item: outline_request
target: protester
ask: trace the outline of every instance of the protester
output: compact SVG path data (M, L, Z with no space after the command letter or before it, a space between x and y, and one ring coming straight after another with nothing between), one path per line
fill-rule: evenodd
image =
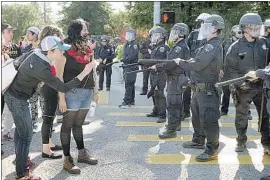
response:
M20 56L21 55L21 51L19 47L16 44L12 43L13 35L14 37L13 31L17 29L15 28L14 28L8 24L1 24L2 40L2 54L4 54L5 58L1 60L4 61L5 61L9 59L10 58L14 59ZM13 138L10 133L12 128L13 123L14 122L9 119L5 119L4 117L3 121L3 125L2 140L13 140ZM4 98L1 94L1 103L2 107L1 112L2 114L4 109L5 103Z
M17 179L27 179L34 180L42 178L33 176L29 172L29 165L27 161L29 152L29 148L32 138L32 126L29 108L27 101L32 95L38 84L42 81L54 88L58 91L63 92L69 91L79 85L85 76L87 76L92 70L94 66L94 63L90 63L75 77L68 82L64 83L56 77L52 75L50 64L56 61L61 61L64 59L63 54L63 50L68 50L71 46L64 44L62 44L59 38L53 36L49 36L41 41L41 51L32 51L27 53L17 60L16 65L16 69L18 69L18 73L11 85L5 93L4 97L8 107L13 117L16 126L15 131L16 169Z
M62 96L59 97L59 106L62 111L65 111L62 125L60 135L64 156L64 160L63 169L67 171L72 174L80 174L80 169L76 166L75 166L72 158L70 152L71 130L72 130L74 138L76 142L78 150L78 163L86 163L91 165L95 165L99 162L91 156L88 151L84 146L84 142L83 135L82 126L90 107L93 95L98 95L95 86L94 74L93 70L81 83L78 87L73 89L69 91L65 94L65 98ZM69 44L73 47L65 53L66 60L67 59L64 72L64 82L67 82L75 77L82 71L86 64L92 61L93 52L88 41L89 34L86 22L81 19L78 19L71 22L68 27L68 36L64 42Z

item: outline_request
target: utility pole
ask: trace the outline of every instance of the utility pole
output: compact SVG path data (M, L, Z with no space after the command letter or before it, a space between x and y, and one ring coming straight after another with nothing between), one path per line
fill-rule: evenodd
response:
M46 2L43 3L44 13L44 23L46 24L47 23L47 19L46 8Z
M154 1L154 11L153 18L154 16L153 21L154 26L158 24L160 24L160 2L158 1Z

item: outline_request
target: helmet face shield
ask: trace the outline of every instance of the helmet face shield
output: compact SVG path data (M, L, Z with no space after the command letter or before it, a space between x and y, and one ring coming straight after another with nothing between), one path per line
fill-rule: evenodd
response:
M151 43L158 43L160 39L164 38L163 37L162 33L153 33L151 37Z
M131 41L135 40L135 36L134 33L128 32L126 32L126 36L125 37L126 41Z
M170 41L177 41L181 35L181 31L179 30L171 30L169 38Z
M247 25L245 28L247 34L254 38L257 38L264 35L264 27L265 26L261 25L249 24L251 25Z
M212 23L205 23L201 25L200 31L198 37L199 39L199 37L203 39L206 38L208 38L212 33L215 28L214 27L213 25L212 27Z

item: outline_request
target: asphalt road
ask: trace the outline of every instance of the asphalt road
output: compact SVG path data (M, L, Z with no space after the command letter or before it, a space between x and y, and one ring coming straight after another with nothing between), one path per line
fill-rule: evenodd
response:
M157 124L155 118L146 118L145 114L151 112L152 106L152 102L145 97L139 95L142 82L142 74L138 74L136 86L136 99L135 106L129 109L119 109L118 106L122 101L124 94L124 85L120 81L120 70L114 64L111 91L109 92L103 91L100 105L98 105L95 118L87 118L93 122L83 127L85 144L86 147L94 157L98 158L99 162L96 166L75 163L81 168L81 175L71 175L62 170L62 159L58 160L49 160L41 158L41 136L40 131L41 123L39 123L39 132L34 134L32 143L30 149L30 157L38 166L33 170L34 174L39 175L44 179L62 180L66 179L73 180L151 180L155 179L162 180L216 180L220 179L225 180L254 180L259 179L263 175L270 174L270 156L263 155L263 151L260 141L260 135L257 131L257 122L258 116L253 107L252 110L253 120L249 123L247 150L243 153L235 153L234 150L236 143L235 139L236 134L234 126L234 115L235 111L233 107L230 108L229 115L220 119L221 132L219 154L218 160L213 161L206 163L199 163L194 160L195 156L201 153L203 150L189 150L181 148L183 141L190 139L193 131L188 118L184 121L182 131L178 133L178 137L168 140L159 140L157 137L158 132L163 130L164 124ZM5 141L2 147L5 153L2 157L2 179L10 180L15 178L15 167L12 163L15 157L14 152L14 143ZM53 140L56 144L60 144L60 138L59 136L61 124L55 123L55 131L53 135ZM76 162L77 156L77 152L75 142L72 138L71 152ZM4 117L12 120L10 113L5 108Z

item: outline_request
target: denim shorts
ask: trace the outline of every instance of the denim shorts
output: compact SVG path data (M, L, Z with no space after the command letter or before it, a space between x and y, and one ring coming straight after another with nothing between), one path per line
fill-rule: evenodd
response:
M67 106L67 110L72 111L82 109L90 109L90 107L92 100L93 93L93 89L92 89L75 88L65 93L65 97Z

